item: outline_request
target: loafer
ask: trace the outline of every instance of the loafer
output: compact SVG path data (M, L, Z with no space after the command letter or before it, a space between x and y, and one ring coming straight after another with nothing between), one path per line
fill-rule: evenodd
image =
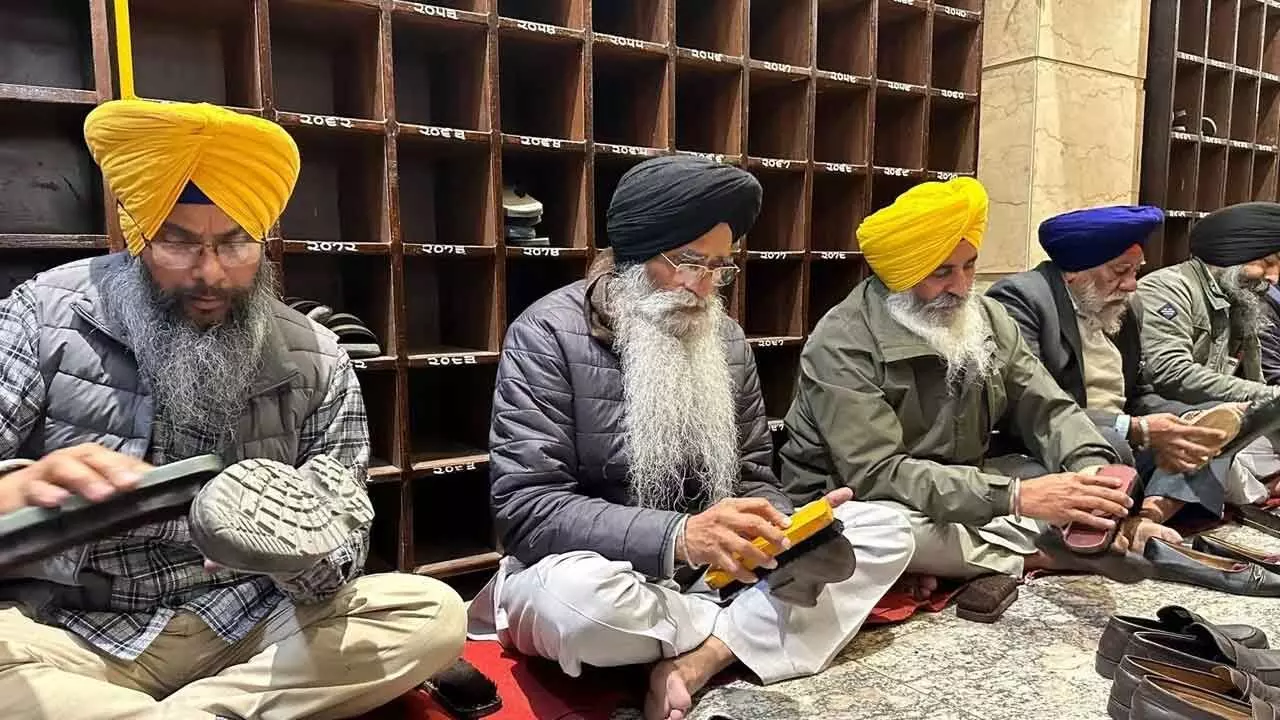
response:
M1280 707L1259 698L1251 698L1246 702L1200 689L1168 678L1148 677L1142 682L1134 696L1130 717L1134 720L1277 720L1280 716Z
M1098 673L1109 678L1124 655L1127 646L1135 633L1145 631L1155 631L1174 634L1183 634L1189 626L1195 623L1211 624L1201 616L1180 606L1171 605L1158 609L1155 619L1123 615L1113 615L1104 630L1095 657L1095 667ZM1226 636L1247 647L1264 649L1269 647L1267 636L1263 631L1250 625L1234 624L1213 624Z
M1280 651L1250 648L1235 642L1210 624L1195 623L1188 627L1184 635L1159 632L1139 632L1134 634L1123 654L1139 659L1148 659L1205 672L1213 672L1214 666L1222 665L1242 671L1253 676L1266 685L1280 686Z
M1197 551L1185 546L1169 543L1161 539L1154 538L1149 540L1143 554L1153 567L1155 579L1194 585L1238 595L1264 597L1280 597L1280 574L1267 569L1255 563L1217 556Z
M1280 554L1269 553L1263 550L1239 544L1211 536L1195 536L1192 540L1192 549L1203 553L1255 563L1269 571L1280 573Z
M1083 555L1076 552L1067 545L1060 528L1051 527L1036 538L1035 544L1052 562L1054 571L1069 571L1100 575L1121 583L1136 583L1151 577L1155 573L1150 563L1143 556L1133 552L1119 553L1110 551L1094 555Z
M1125 720L1129 718L1134 696L1144 679L1151 676L1175 680L1205 691L1226 696L1241 701L1256 696L1271 702L1280 702L1280 690L1264 684L1256 678L1233 668L1217 665L1206 671L1153 660L1126 656L1117 667L1108 703L1108 714L1115 720Z

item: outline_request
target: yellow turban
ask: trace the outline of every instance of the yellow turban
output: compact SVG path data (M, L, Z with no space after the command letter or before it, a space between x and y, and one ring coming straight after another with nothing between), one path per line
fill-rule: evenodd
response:
M987 225L988 196L983 186L973 178L959 177L945 183L927 182L916 186L899 196L893 204L874 213L863 221L857 231L859 246L872 270L891 291L898 292L911 288L934 272L954 251L962 240L968 240L976 249L981 247Z
M254 238L261 241L283 212L296 183L301 162L297 145L287 132L275 123L208 104L168 103L129 99L106 102L93 110L85 120L85 140L108 185L122 206L121 225L131 253L136 256L160 228L189 182Z

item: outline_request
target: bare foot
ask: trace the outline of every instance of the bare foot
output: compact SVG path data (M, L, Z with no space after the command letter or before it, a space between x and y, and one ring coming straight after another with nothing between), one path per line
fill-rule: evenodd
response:
M938 583L937 578L929 575L911 574L904 574L898 581L893 590L910 594L915 600L928 600L937 589Z
M696 649L682 656L658 663L651 672L644 710L645 720L684 720L692 707L692 696L702 689L711 678L734 662L736 658L724 643L715 637L711 637Z

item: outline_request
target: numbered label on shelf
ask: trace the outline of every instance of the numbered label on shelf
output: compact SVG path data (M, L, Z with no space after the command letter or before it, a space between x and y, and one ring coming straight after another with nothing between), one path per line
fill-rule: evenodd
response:
M1229 70L1233 68L1232 64L1209 57L1204 58L1206 64L1212 67L1227 70Z
M442 127L429 126L431 127L423 127L418 130L419 134L427 137L460 140L466 140L467 136L465 131L458 129Z
M778 260L785 259L790 253L783 251L765 251L763 252L758 252L754 255L759 259L764 260Z
M851 84L855 84L857 81L857 77L851 74L839 72L829 71L824 73L825 77L832 80Z
M821 163L821 165L826 171L830 172L850 174L854 172L854 165L846 163Z
M849 253L841 251L820 251L817 256L823 260L847 260Z
M778 432L782 431L785 427L785 420L769 420L768 423L769 430L772 432Z
M352 119L329 116L319 115L299 114L301 125L318 126L334 128L351 128L355 126Z
M699 152L687 152L682 154L698 157L700 157L711 160L718 163L724 163L726 160L726 156L722 154L707 153Z
M884 175L892 177L901 177L905 178L911 176L912 171L904 168L892 167L883 167L881 169Z
M1188 141L1195 141L1197 138L1197 136L1186 132L1175 131L1170 133L1172 138Z
M531 257L560 257L560 248L532 247L523 248L523 255Z
M1165 214L1170 218L1191 218L1195 216L1194 211L1176 210L1170 210Z
M961 9L948 6L935 4L935 8L942 13L958 17L969 17L970 12Z
M358 246L354 243L332 242L321 242L310 241L306 242L306 251L313 252L332 252L351 253L358 252Z
M429 255L458 255L463 256L467 255L467 249L463 246L436 244L421 244L417 245L410 245L409 247L417 250L419 253Z
M645 157L650 157L659 155L660 151L654 148L604 143L596 143L597 149L607 153Z
M561 149L563 145L563 141L551 138L527 136L520 136L519 144L523 146L538 147L553 149Z
M771 347L779 347L783 345L783 339L779 338L766 338L754 341L754 344L758 347L764 348Z
M357 370L363 370L367 369L368 365L364 360L358 359L353 359L350 361L353 368Z
M460 19L457 9L440 7L431 5L415 4L413 9L420 14L432 17L438 17L452 20L456 20Z
M428 358L428 366L438 366L436 367L474 365L478 364L476 355L472 354L462 354L458 355L432 356Z
M557 35L557 28L551 25L524 20L516 20L517 27L526 31L537 32L550 35Z
M720 53L702 50L692 49L689 52L692 58L710 61L718 63L724 62L724 55Z
M798 161L784 159L768 158L761 158L760 163L764 168L779 169L791 169Z
M896 91L909 93L914 90L918 90L922 88L922 86L915 85L893 81L881 81L881 84Z
M596 37L600 38L613 45L637 49L644 49L648 46L644 41L637 39L605 34L597 34Z
M938 94L943 97L946 98L958 100L964 100L968 98L967 94L961 91L949 90L941 89L943 90L938 90Z
M435 475L445 475L467 471L473 471L477 469L476 463L472 462L457 464L447 465L434 468L431 472Z
M940 181L946 182L955 179L959 174L952 172L935 172L935 178Z
M798 68L788 64L769 61L764 61L763 64L764 69L775 72L790 73L800 73L805 72Z

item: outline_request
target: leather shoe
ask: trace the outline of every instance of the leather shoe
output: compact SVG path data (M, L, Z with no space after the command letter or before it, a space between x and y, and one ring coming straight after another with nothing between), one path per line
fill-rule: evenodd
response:
M1143 554L1155 570L1155 579L1184 583L1244 596L1280 597L1280 573L1273 572L1255 563L1220 557L1196 551L1182 545L1172 544L1157 538L1152 538L1147 544Z
M1036 537L1035 544L1050 560L1055 571L1069 571L1100 575L1121 583L1137 583L1152 576L1154 571L1149 562L1141 555L1131 552L1122 553L1109 551L1095 555L1082 555L1075 552L1066 544L1060 529L1052 527Z
M1167 678L1148 677L1142 682L1134 696L1130 717L1135 720L1280 720L1280 707L1261 699L1254 697L1245 702L1204 690Z
M1180 606L1171 605L1158 609L1155 619L1123 615L1112 615L1101 637L1095 659L1095 668L1100 675L1110 678L1124 654L1126 647L1135 633L1142 631L1156 631L1181 635L1193 623L1211 624L1199 615ZM1247 647L1264 649L1269 647L1267 635L1261 630L1250 625L1228 624L1214 624L1224 635Z
M1280 574L1280 554L1271 554L1258 549L1242 545L1211 536L1195 536L1192 540L1192 548L1197 551L1221 557L1232 558L1257 564L1265 569Z
M1152 660L1126 656L1118 666L1108 702L1108 713L1115 720L1128 720L1134 695L1143 679L1151 676L1175 680L1187 685L1242 701L1252 696L1273 702L1280 702L1280 689L1270 687L1253 677L1233 668L1217 665L1208 672Z
M1214 665L1223 665L1241 670L1268 685L1280 686L1280 651L1276 650L1248 648L1232 640L1211 625L1196 623L1187 628L1185 635L1156 632L1136 632L1123 654L1137 658L1144 658L1211 673Z

